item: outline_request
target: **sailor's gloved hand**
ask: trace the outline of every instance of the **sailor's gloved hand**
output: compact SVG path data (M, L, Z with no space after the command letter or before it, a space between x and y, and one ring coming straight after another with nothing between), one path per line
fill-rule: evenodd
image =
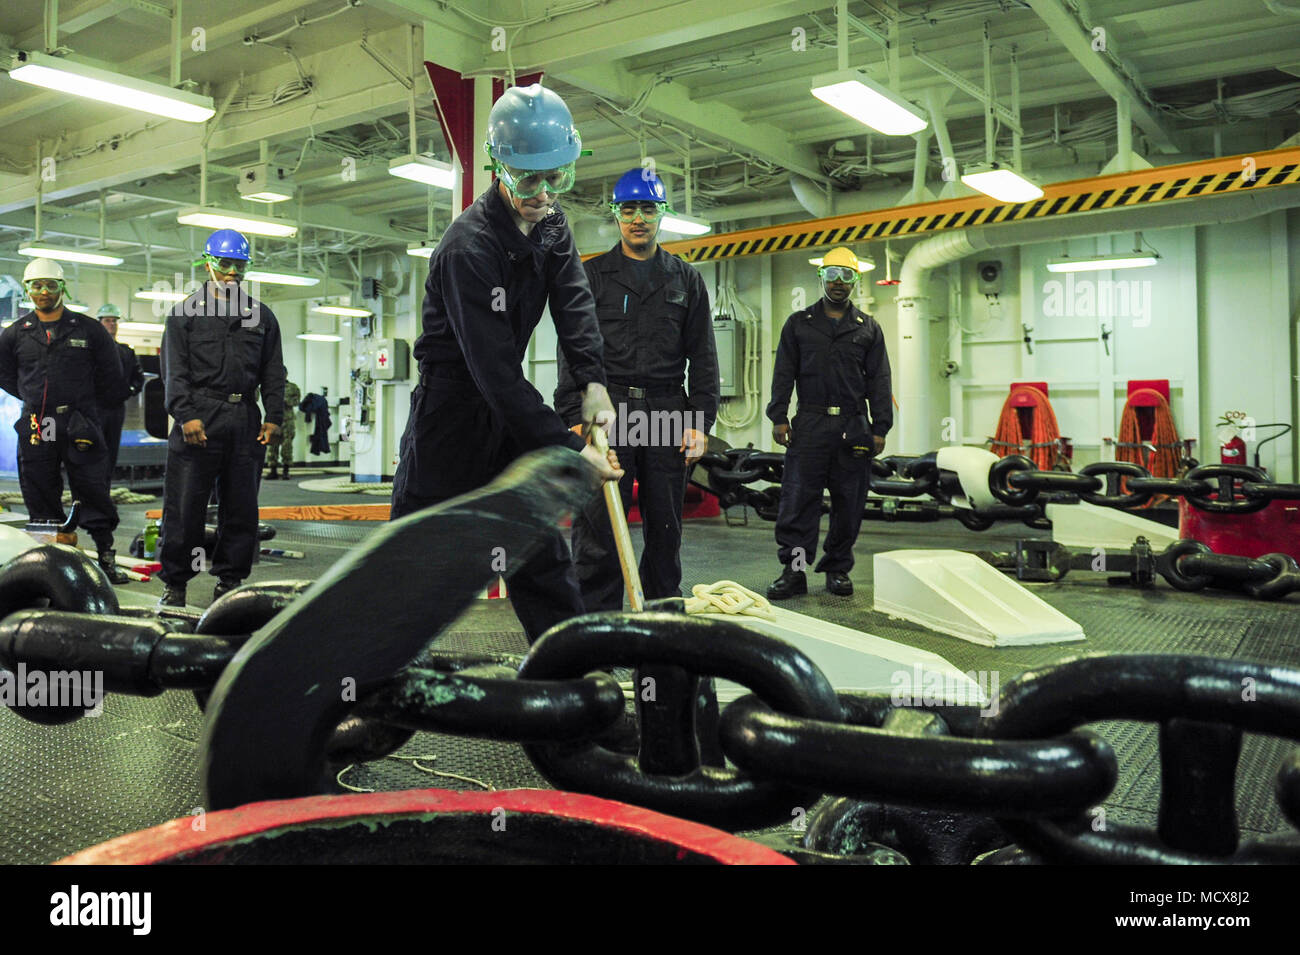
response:
M782 423L773 425L773 438L776 443L784 447L788 447L791 442L791 430L788 423Z
M596 382L587 383L584 391L582 407L582 418L585 423L594 423L609 433L612 428L616 415L610 398L605 386Z
M206 446L206 436L202 420L198 419L192 419L182 424L183 437L186 444L195 445L202 447Z
M679 450L685 453L687 467L691 467L699 461L708 448L708 441L706 433L693 429L686 429L683 435L682 443Z

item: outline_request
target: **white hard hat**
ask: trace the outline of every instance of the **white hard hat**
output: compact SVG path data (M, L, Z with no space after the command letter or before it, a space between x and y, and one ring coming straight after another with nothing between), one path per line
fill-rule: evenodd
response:
M116 304L109 303L100 306L96 314L98 318L111 317L120 319L122 317L120 308Z
M25 283L33 279L55 279L63 281L65 277L61 265L56 261L46 258L36 258L29 263L24 271L23 282Z

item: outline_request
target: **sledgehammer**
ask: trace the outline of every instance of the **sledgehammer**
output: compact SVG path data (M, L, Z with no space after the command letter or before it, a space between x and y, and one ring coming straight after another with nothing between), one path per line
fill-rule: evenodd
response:
M619 481L603 481L603 491L611 527L623 575L625 586L633 612L643 611L645 601L637 567L634 549L619 491ZM587 430L587 441L602 455L607 455L609 451L608 437L603 428L592 424Z

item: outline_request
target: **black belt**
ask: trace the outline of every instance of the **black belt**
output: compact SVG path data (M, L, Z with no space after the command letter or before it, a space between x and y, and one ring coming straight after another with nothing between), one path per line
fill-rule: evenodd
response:
M832 416L839 416L856 415L862 412L849 405L835 406L822 406L806 404L801 403L798 407L798 412L808 412Z
M625 385L620 383L610 382L606 389L612 394L623 395L635 399L675 397L682 393L682 388L681 384L673 385L663 385L644 387Z
M422 387L427 387L431 380L455 381L473 384L473 379L466 367L453 365L435 365L421 371L419 382Z
M253 398L252 394L234 393L222 392L214 389L204 388L198 389L200 394L230 403L252 402Z

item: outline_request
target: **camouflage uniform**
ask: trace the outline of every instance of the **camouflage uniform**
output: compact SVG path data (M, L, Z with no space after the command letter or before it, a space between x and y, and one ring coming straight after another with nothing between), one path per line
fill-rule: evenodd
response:
M291 382L286 382L284 402L284 419L279 433L269 441L268 462L271 468L271 477L277 476L277 449L279 458L282 462L285 475L287 476L292 462L296 415L301 399L300 387Z

